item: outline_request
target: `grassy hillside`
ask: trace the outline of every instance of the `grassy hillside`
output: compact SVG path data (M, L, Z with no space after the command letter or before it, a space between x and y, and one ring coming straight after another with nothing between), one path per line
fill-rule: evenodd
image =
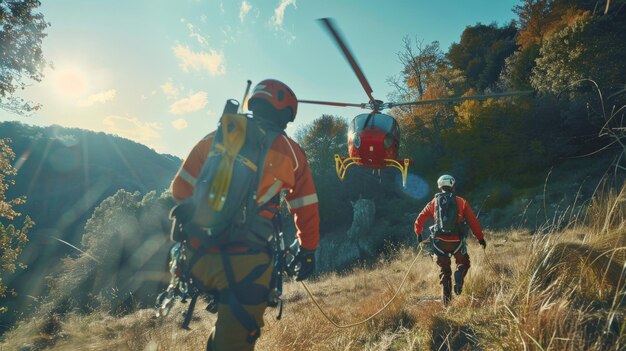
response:
M487 233L488 246L484 253L473 240L468 244L473 263L462 296L454 296L449 307L443 308L440 300L436 264L416 247L403 247L371 266L357 268L341 274L328 274L306 283L328 316L340 326L364 320L382 308L394 295L414 258L416 263L408 274L408 279L393 302L381 313L370 321L351 328L337 328L326 319L308 297L300 283L291 282L286 285L284 296L286 304L282 321L274 320L276 310L268 309L265 326L257 350L482 350L623 350L626 345L626 274L626 184L620 192L595 196L576 226L566 231L554 231L540 235L531 235L526 231L500 231ZM87 350L159 350L202 349L215 318L198 304L190 332L179 328L184 305L178 304L172 317L156 319L152 310L142 309L119 319L98 309L87 315L75 312L66 314L44 313L20 324L17 328L5 335L2 347L12 349Z

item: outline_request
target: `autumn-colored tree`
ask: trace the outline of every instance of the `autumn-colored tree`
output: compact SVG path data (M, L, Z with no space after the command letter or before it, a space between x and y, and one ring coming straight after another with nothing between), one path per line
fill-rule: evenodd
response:
M598 10L601 6L599 1L583 0L523 0L522 4L515 6L514 11L518 16L518 21L519 34L517 38L517 44L524 49L534 46L541 46L545 38L550 36L568 26L572 25L581 18L596 15L601 15L603 12ZM607 1L606 5L604 6L604 14L612 14L609 11L611 1ZM615 13L620 10L614 6L616 8Z
M23 196L12 199L8 199L6 193L10 186L16 183L11 177L15 176L17 171L11 163L15 159L15 154L8 145L9 139L0 139L0 299L3 299L9 293L14 294L8 290L4 282L4 277L9 274L14 273L17 268L24 268L24 266L17 261L24 246L28 240L27 235L34 223L27 215L21 225L16 225L16 220L22 215L15 210L15 206L24 204L26 200ZM0 314L7 311L6 306L0 306Z
M527 48L534 45L540 45L546 30L549 24L554 21L556 15L551 11L550 6L551 0L523 0L521 5L515 5L513 12L518 15L518 20L519 34L517 38L517 44L523 48Z
M17 114L27 114L38 109L41 105L22 99L15 94L23 89L32 81L39 82L43 77L42 71L46 64L41 49L42 40L47 35L43 32L49 25L44 19L43 14L33 12L42 4L37 0L0 0L0 109Z
M414 166L418 168L423 166L430 167L444 151L441 136L442 131L453 124L455 113L453 104L432 104L407 106L395 108L391 112L400 124L402 132L401 136L402 154L406 156L421 161ZM463 95L468 89L465 76L459 69L452 69L441 65L426 81L426 89L420 100L437 99Z
M535 66L535 60L539 55L539 51L545 37L552 34L586 13L584 10L578 8L572 4L563 4L569 1L539 0L523 0L521 4L514 7L513 12L518 15L517 25L518 31L516 42L519 48L514 54L506 58L504 67L500 74L498 85L500 89L526 90L531 89L530 77L532 70Z
M444 66L445 59L437 41L425 45L422 40L416 39L414 43L408 36L403 37L403 46L401 51L397 52L398 59L404 68L399 77L392 77L387 80L395 88L398 93L396 97L406 101L411 101L419 99L423 97L428 87L428 81L431 80L439 68Z

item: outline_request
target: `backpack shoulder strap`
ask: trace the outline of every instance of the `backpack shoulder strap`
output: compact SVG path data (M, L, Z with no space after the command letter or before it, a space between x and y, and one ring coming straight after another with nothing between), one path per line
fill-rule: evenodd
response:
M264 132L264 136L262 150L261 154L258 161L257 170L257 175L255 179L255 182L252 186L254 196L250 196L249 201L247 213L247 218L251 219L256 217L256 215L266 208L265 204L258 207L256 194L259 185L263 176L265 162L268 154L274 142L279 135L284 134L284 132L280 132L272 130L265 130L260 126L258 127ZM271 199L267 204L272 203Z
M263 150L261 158L259 161L257 177L257 186L262 178L264 169L265 161L270 150L274 142L279 135L284 135L284 130L283 132L279 132L272 130L265 130L265 134L263 146Z

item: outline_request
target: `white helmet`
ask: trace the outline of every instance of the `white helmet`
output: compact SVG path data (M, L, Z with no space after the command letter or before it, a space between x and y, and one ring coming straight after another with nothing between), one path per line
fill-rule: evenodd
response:
M448 187L453 188L455 184L455 178L449 175L441 175L437 181L438 188L440 189L443 187Z

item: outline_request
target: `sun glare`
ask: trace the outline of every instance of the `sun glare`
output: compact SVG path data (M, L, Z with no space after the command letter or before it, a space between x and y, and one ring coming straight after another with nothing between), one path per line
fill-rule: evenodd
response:
M55 70L53 74L52 84L55 91L60 97L70 100L75 100L83 96L88 91L88 77L80 68L73 66L68 66L64 67L60 67Z

